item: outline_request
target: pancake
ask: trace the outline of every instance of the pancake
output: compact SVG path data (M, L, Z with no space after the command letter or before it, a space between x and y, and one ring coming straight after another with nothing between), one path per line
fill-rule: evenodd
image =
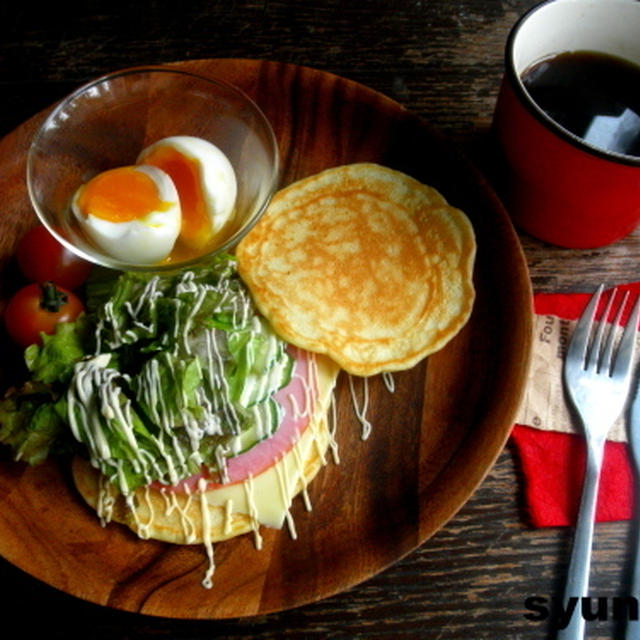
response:
M332 443L327 414L339 368L327 358L314 357L317 395L306 425L295 444L289 444L289 449L273 454L266 468L256 467L255 461L247 465L246 476L224 485L204 478L192 478L181 488L140 487L127 499L83 458L75 458L72 465L72 474L77 489L87 503L106 521L114 521L126 525L142 538L150 538L178 544L214 543L257 530L260 524L280 528L287 517L292 498L304 490L326 462L327 450ZM184 486L193 488L185 491Z
M258 308L282 338L301 348L328 355L350 374L366 376L410 368L421 359L445 346L467 322L474 302L473 269L476 248L473 228L463 211L449 205L440 192L400 172L371 163L359 163L332 168L299 181L278 192L262 218L237 247L238 269Z

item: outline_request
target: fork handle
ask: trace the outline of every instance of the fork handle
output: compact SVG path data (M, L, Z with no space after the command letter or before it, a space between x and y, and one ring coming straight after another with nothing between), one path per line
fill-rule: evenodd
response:
M640 589L640 532L636 531L635 550L635 555L633 559L633 572L632 576L630 596L637 597L638 592ZM628 619L626 625L624 640L640 640L640 621Z
M586 457L586 466L581 500L563 599L564 610L566 611L569 598L574 597L581 598L587 596L588 588L595 515L600 473L604 448L604 439L595 441L587 440ZM584 637L585 620L581 613L581 604L580 599L566 628L559 630L556 640L578 640Z
M640 529L636 518L635 527L634 546L632 559L633 565L631 580L630 596L636 598L640 592ZM636 481L640 476L640 438L637 429L633 429L633 426L640 425L640 415L632 416L632 427L629 433L635 468ZM630 615L626 624L624 640L640 640L640 620L633 620ZM634 405L634 414L636 409L636 405ZM639 507L636 502L636 509Z

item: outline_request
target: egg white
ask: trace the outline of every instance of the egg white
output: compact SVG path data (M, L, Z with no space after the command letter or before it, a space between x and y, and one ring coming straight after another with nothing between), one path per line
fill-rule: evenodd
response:
M84 231L99 248L112 257L131 264L153 264L166 258L172 250L180 231L181 213L178 196L174 183L168 175L156 167L144 165L139 165L131 168L146 174L152 179L158 190L159 200L170 203L166 210L150 212L143 217L131 221L113 222L97 217L81 209L79 201L84 185L77 190L72 200L71 206L74 214Z
M167 137L157 141L144 149L138 157L137 162L143 164L148 156L159 147L168 147L191 159L196 160L199 165L202 192L211 225L211 233L214 234L221 230L231 218L237 197L237 182L235 172L231 163L223 152L215 145L201 138L193 136L182 135Z

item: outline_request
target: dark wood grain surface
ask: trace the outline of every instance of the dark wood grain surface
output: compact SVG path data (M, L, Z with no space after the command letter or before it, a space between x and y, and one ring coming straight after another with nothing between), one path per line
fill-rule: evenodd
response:
M501 177L490 135L491 116L503 67L503 45L511 25L533 2L522 0L364 0L356 2L202 1L191 2L85 3L51 3L37 8L27 3L1 3L0 15L0 137L89 78L120 67L189 59L224 57L267 59L306 65L347 77L388 95L435 126L468 153L499 190ZM530 530L523 517L520 480L511 449L508 445L481 487L453 519L425 545L379 575L339 595L296 609L257 618L216 622L164 620L119 612L73 599L25 575L7 563L0 561L0 580L5 630L16 626L23 635L45 634L49 637L202 639L207 638L332 638L407 637L440 639L551 638L550 621L528 621L524 616L527 596L560 597L571 543L570 529ZM599 281L624 282L639 279L640 231L603 250L576 251L553 248L521 234L535 291L590 291ZM611 597L628 593L629 540L634 526L627 522L597 526L592 576L592 594ZM615 620L589 624L590 638L614 638L619 630Z

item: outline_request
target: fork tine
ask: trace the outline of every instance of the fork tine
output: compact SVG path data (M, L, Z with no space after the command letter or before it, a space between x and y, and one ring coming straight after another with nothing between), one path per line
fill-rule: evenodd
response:
M599 371L604 371L608 374L611 374L611 366L616 333L616 329L620 324L623 312L626 307L630 292L626 291L623 296L622 302L620 303L614 320L610 325L608 336L603 353L602 361L599 367ZM604 325L608 317L612 301L617 292L616 288L612 293L606 310L602 318L602 324Z
M638 297L629 318L622 337L612 372L612 376L617 377L625 377L630 375L634 356L636 340L636 334L640 312L640 297Z
M612 307L613 301L617 293L617 289L614 289L609 296L605 309L600 319L594 340L591 347L589 359L586 368L597 371L606 370L608 373L610 365L615 333L614 329L616 325L609 326L608 336L603 354L604 356L604 361L600 360L603 335L608 325L607 321ZM625 295L623 302L620 306L616 320L616 324L619 320L621 311L626 301Z
M604 288L604 284L601 284L591 298L584 310L574 329L574 332L567 351L567 361L575 360L580 362L582 367L585 365L589 342L589 337L593 321L600 297Z

